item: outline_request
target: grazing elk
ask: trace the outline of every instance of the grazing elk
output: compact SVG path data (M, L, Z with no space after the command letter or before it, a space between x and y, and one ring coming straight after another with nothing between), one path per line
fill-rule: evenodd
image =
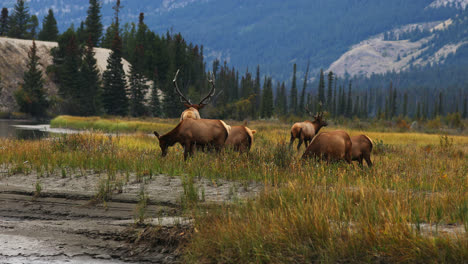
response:
M363 166L363 160L364 158L366 162L368 166L368 167L372 167L372 162L370 158L373 147L373 142L368 136L361 134L363 135L359 135L351 137L352 145L352 160L354 161L358 161L361 167Z
M190 100L185 97L179 89L177 83L177 77L179 73L180 69L178 69L173 80L173 82L176 92L179 94L181 101L187 109L182 112L180 120L189 119L187 118L196 119L201 119L199 112L199 110L206 106L209 101L211 98L215 93L215 84L214 77L213 75L211 80L210 78L209 81L212 87L210 91L207 96L202 99L199 104L192 104Z
M325 132L321 133L314 137L314 138L307 148L305 152L302 157L303 159L311 157L318 157L324 160L331 161L345 160L346 162L351 163L352 157L351 153L352 149L352 143L350 138L348 134L344 131L340 130Z
M232 148L236 151L238 151L242 153L245 152L249 152L251 147L253 143L253 136L256 132L256 130L252 130L247 127L245 123L244 125L240 126L232 126L228 137L225 143L226 145L227 146Z
M184 159L186 160L189 155L193 155L196 145L213 146L218 153L222 149L229 134L230 126L227 126L222 120L200 119L193 119L190 118L182 120L172 131L160 136L155 130L154 135L158 138L163 157L167 155L168 147L172 146L177 143L180 143L184 149Z
M323 127L329 124L323 120L323 112L322 112L314 116L314 121L307 120L303 122L298 122L294 124L291 128L290 148L297 137L299 140L297 147L298 152L301 146L304 141L306 149L309 143L319 131ZM313 114L306 108L306 111L311 115Z

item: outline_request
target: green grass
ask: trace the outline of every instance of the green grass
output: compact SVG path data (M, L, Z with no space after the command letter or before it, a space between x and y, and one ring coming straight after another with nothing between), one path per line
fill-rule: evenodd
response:
M360 169L355 165L318 163L314 161L302 161L298 158L303 153L288 149L290 124L275 122L253 122L248 126L257 130L252 151L247 156L225 151L219 155L199 153L184 163L181 146L171 148L167 157L161 158L158 143L154 136L135 134L112 136L94 133L58 136L52 140L34 141L0 140L0 161L11 175L22 173L46 177L51 174L68 175L70 171L85 173L89 170L107 175L96 197L103 200L111 199L111 192L128 181L143 182L154 174L184 175L184 205L195 220L194 234L187 247L184 261L195 263L306 263L315 262L334 263L339 262L424 263L463 263L468 257L468 155L468 137L415 133L389 133L348 130L351 135L365 133L374 139L373 169ZM254 199L205 208L193 180L201 177L213 180L224 179L247 183L253 181L264 183L265 190ZM151 125L163 133L169 131L177 121L171 120L151 120ZM447 230L450 226L465 229L464 233L452 234ZM137 120L121 121L131 124Z

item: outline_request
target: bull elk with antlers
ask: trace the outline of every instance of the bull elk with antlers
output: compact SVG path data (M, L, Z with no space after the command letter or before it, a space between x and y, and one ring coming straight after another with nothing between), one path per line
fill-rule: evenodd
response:
M292 146L296 138L298 138L299 142L297 146L297 150L299 151L301 146L304 141L306 149L309 143L319 131L323 127L329 125L323 118L323 111L314 116L314 121L307 120L303 122L298 122L294 124L291 128L290 148ZM310 115L314 115L306 108L305 109Z
M218 152L221 150L224 145L229 133L230 127L220 120L202 119L194 119L188 118L183 120L172 130L164 135L160 135L154 130L154 135L158 138L163 157L167 155L168 147L175 145L176 143L180 143L184 149L184 159L186 160L189 155L193 155L196 145L211 146Z
M352 144L350 136L345 131L339 130L335 130L337 131L323 132L314 137L314 138L306 150L302 157L303 159L311 157L321 158L321 159L329 161L335 161L344 160L349 163L351 163L352 155Z
M207 96L206 96L197 104L193 104L190 100L185 97L179 89L177 83L177 78L180 71L180 69L178 69L173 80L173 82L175 89L184 105L187 109L182 112L180 120L189 119L187 118L196 119L201 119L199 112L203 107L207 105L207 104L214 95L215 93L215 85L214 76L212 76L210 80L209 78L209 83L210 83L212 87L210 91Z

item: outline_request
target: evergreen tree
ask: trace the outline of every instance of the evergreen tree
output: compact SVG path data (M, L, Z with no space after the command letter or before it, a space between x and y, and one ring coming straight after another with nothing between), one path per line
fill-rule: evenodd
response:
M403 115L404 117L407 116L407 112L408 96L406 92L404 94L403 110Z
M416 119L419 120L421 119L421 106L419 101L417 104Z
M76 34L71 27L62 37L67 39L68 43L66 44L65 53L63 59L63 64L60 68L60 72L59 79L60 77L59 93L63 101L62 104L62 111L67 114L76 115L80 115L82 111L83 94L81 90L82 84L82 80L79 71L81 63L81 52L76 39Z
M327 105L327 109L330 113L332 110L333 106L332 102L333 90L332 90L334 78L333 73L331 70L328 74L328 84L327 95L327 99L326 103Z
M122 60L122 43L118 29L119 21L118 17L120 9L120 0L117 0L115 7L114 5L115 15L114 23L117 25L117 30L115 34L111 49L111 53L107 61L107 68L103 75L103 88L102 101L104 109L107 114L125 116L128 112L128 106L129 102L127 97L125 73L123 69Z
M42 29L39 34L38 39L44 41L57 41L59 32L58 29L56 20L52 9L49 9L48 14L44 19Z
M297 100L297 96L296 77L296 64L294 64L293 69L293 74L292 85L290 93L290 98L291 102L289 107L290 113L297 114L298 110Z
M39 23L38 19L36 15L32 15L29 20L28 26L29 32L29 36L28 38L32 39L36 39L38 34L37 31L39 24Z
M28 61L27 70L24 74L22 88L15 93L15 98L19 106L21 111L32 115L36 117L43 117L46 115L46 111L49 105L43 86L44 81L42 77L42 72L38 68L40 58L37 55L37 49L34 39L33 44L28 54Z
M82 83L81 91L83 99L81 103L83 111L82 110L81 114L86 116L95 115L101 113L101 93L100 74L95 57L95 53L93 47L92 41L90 36L88 40L80 70L81 77Z
M256 72L256 76L253 88L254 98L254 104L252 108L252 118L254 119L258 116L257 109L260 109L262 96L261 97L260 82L260 67L261 66L257 65ZM264 86L265 88L265 83Z
M442 92L439 92L439 96L438 109L438 115L442 115L444 114L443 107L443 96Z
M87 13L87 17L85 21L85 22L86 29L88 37L90 34L91 38L91 42L95 45L98 46L100 40L102 35L103 27L101 20L101 4L99 0L89 0L89 7ZM115 36L115 32L112 32L111 37Z
M18 0L14 7L14 11L9 20L9 31L8 36L12 38L26 39L28 36L28 24L30 20L30 16L27 5L26 5L24 0Z
M347 97L346 110L345 116L350 117L352 117L352 106L353 108L352 99L352 83L350 80L349 85Z
M287 98L286 90L284 81L283 83L282 81L280 92L280 98L281 102L282 110L281 114L286 115L288 111Z
M5 36L8 34L9 30L9 13L7 8L2 8L0 19L0 36Z
M325 87L324 74L323 69L321 69L320 74L319 80L318 95L318 100L323 104L325 104L326 103L325 98Z
M273 98L272 81L272 80L273 79L269 78L265 80L263 90L261 105L262 105L261 110L261 114L262 118L271 118L273 114L274 110Z
M467 97L464 98L463 109L463 115L462 115L464 119L468 118L468 101Z
M298 108L299 113L303 114L305 110L306 91L308 79L308 74L309 70L310 62L308 62L305 73L303 86L300 98L299 109Z

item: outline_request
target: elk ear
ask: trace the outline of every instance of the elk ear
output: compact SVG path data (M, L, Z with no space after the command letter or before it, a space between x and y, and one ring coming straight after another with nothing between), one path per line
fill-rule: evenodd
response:
M186 103L184 103L184 105L186 108L190 108L192 106Z
M252 134L254 134L258 131L255 130L251 130Z
M160 137L160 135L155 131L153 132L155 136L159 139Z

